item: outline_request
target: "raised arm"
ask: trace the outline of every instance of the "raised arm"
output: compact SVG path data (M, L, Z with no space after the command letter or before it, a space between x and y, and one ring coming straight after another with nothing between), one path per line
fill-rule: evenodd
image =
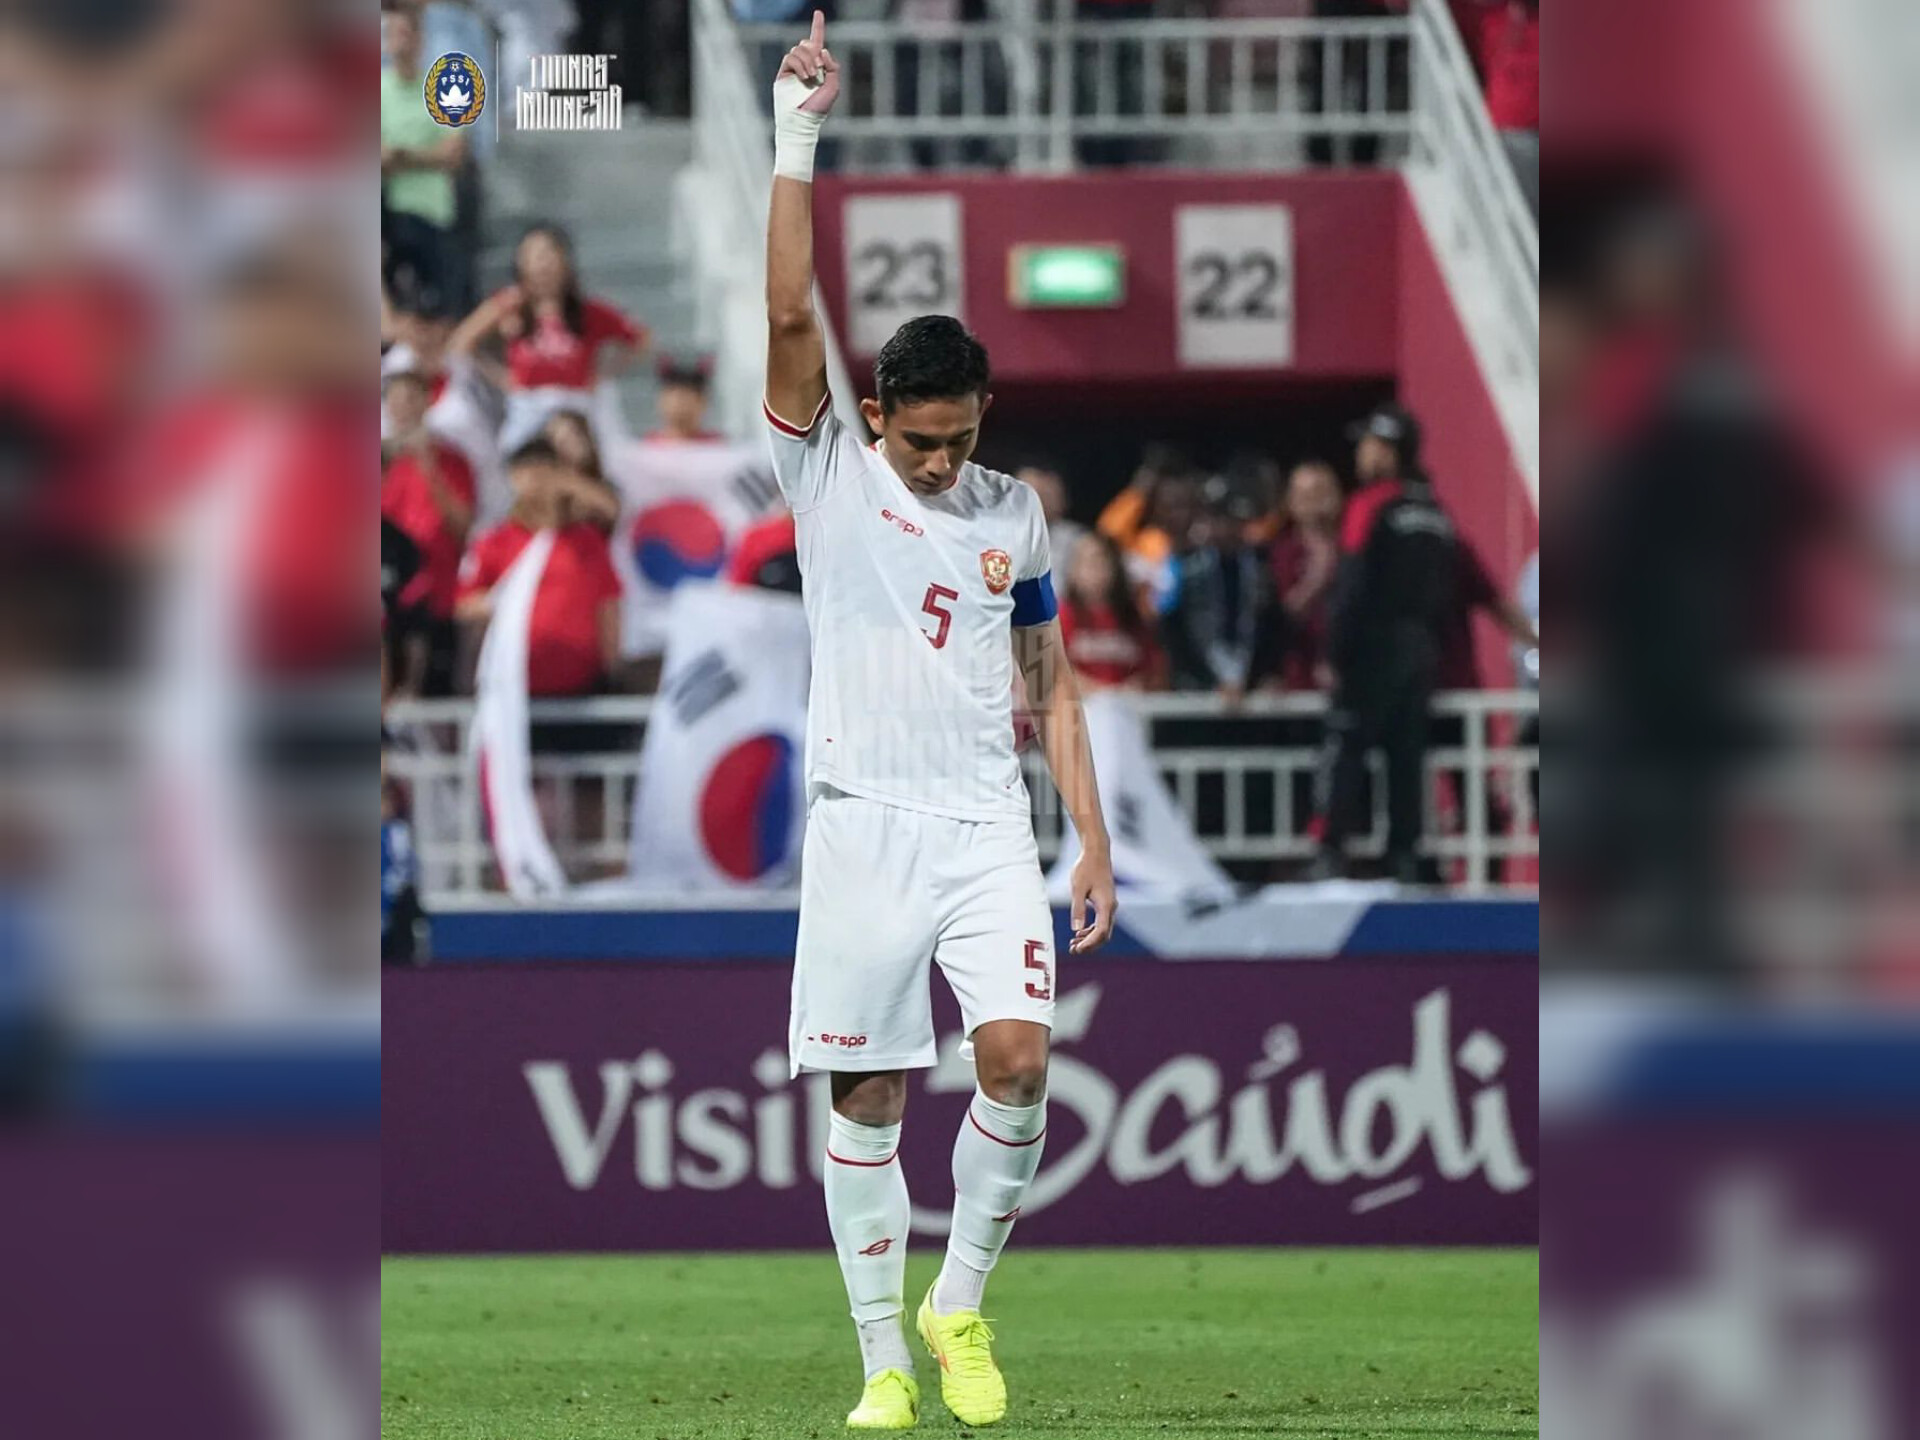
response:
M1081 842L1082 852L1071 874L1072 954L1098 949L1112 934L1116 905L1110 840L1101 805L1078 683L1067 657L1057 618L1044 623L1013 628L1014 655L1025 683L1029 712L1034 716L1049 769Z
M814 11L810 35L786 54L774 85L775 163L769 214L767 250L767 301L769 333L765 402L776 416L796 427L805 427L818 410L827 390L824 338L811 299L814 279L811 202L813 162L819 131L839 91L838 66L826 49L824 14Z
M481 302L453 331L447 342L448 354L463 356L472 355L485 340L497 331L506 320L518 310L522 302L522 294L517 286L509 285Z

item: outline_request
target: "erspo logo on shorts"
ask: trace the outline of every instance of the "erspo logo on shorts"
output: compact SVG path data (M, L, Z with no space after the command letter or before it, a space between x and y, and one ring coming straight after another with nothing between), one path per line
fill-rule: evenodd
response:
M837 1035L823 1032L819 1037L820 1044L833 1045L843 1048L858 1048L864 1046L868 1043L868 1036L863 1034L859 1035Z

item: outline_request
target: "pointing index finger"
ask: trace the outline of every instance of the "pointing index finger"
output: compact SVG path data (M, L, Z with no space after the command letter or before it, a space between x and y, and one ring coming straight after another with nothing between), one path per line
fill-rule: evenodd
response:
M816 9L813 13L809 43L817 47L824 44L825 30L825 19L824 12Z

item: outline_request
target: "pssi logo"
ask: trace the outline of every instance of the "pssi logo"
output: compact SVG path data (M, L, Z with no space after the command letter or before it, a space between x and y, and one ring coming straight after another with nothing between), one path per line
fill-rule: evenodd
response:
M856 1048L864 1046L868 1043L868 1035L836 1035L823 1032L820 1037L820 1043L828 1045L836 1045L842 1048Z
M903 516L897 514L884 507L881 512L882 518L897 526L904 533L911 536L923 536L925 532L923 527Z
M472 57L458 52L450 52L439 57L427 71L424 87L426 107L432 119L443 126L459 127L471 124L478 119L485 107L486 85L480 66Z

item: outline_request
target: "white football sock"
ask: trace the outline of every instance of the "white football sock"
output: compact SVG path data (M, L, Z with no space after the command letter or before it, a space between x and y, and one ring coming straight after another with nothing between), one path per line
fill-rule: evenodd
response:
M933 1308L939 1315L980 1308L987 1277L1007 1239L1025 1193L1040 1163L1045 1129L1045 1100L1027 1108L1002 1105L976 1091L955 1144L952 1164L956 1191L953 1225L943 1267L934 1291Z
M824 1186L829 1223L859 1334L867 1378L886 1368L913 1369L902 1326L905 1256L910 1214L907 1186L896 1155L901 1125L871 1126L857 1124L834 1111L830 1118Z
M880 1320L857 1323L857 1329L864 1368L864 1378L869 1379L887 1369L898 1369L909 1375L914 1375L914 1366L903 1326L902 1315L897 1313Z

